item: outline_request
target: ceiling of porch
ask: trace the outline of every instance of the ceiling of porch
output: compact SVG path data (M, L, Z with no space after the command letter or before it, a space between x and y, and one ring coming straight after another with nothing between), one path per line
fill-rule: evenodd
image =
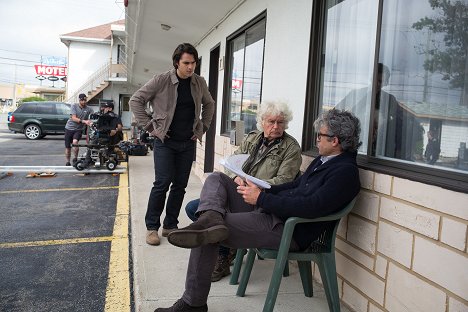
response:
M154 75L172 68L171 56L175 48L179 43L188 42L196 45L233 11L247 0L199 0L195 1L173 0L128 0L126 21L128 58L128 72L129 82L137 87L142 85ZM170 26L170 30L164 30L162 24Z

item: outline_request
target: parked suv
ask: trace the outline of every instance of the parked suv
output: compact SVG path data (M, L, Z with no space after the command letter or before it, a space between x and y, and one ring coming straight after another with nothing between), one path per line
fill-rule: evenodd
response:
M47 134L64 134L65 125L70 116L70 104L59 102L25 102L12 113L8 120L8 129L16 133L23 133L27 139L34 140L42 138Z

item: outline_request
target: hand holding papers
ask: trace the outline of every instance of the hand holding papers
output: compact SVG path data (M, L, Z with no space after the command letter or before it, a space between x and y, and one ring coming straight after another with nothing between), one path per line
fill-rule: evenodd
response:
M255 184L261 188L267 189L271 188L270 184L262 180L249 175L242 171L242 166L249 156L248 154L239 154L237 155L232 155L226 158L221 160L220 163L222 165L227 169L231 171L241 178L248 180Z

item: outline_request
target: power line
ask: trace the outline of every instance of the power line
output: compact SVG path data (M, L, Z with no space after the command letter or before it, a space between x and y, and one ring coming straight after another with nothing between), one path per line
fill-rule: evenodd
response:
M8 60L17 61L26 62L37 63L38 61L25 60L21 59L9 58L4 57L0 57L0 59Z
M17 66L32 68L34 66L30 65L19 64L13 63L6 63L0 62L0 64L6 65Z
M27 52L18 51L14 50L0 49L0 51L12 52L17 53L27 54L34 55L42 56L45 54L39 54L35 53Z

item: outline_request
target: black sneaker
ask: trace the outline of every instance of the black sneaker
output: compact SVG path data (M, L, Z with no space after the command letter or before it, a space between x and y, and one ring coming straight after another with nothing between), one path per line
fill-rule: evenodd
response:
M77 160L77 158L75 158L72 160L73 166L76 164Z
M179 299L179 300L175 302L173 306L168 308L158 308L153 312L207 312L208 310L207 304L204 305L199 307L195 307L191 306L186 303L181 299Z
M71 166L70 162L66 162L65 166Z

